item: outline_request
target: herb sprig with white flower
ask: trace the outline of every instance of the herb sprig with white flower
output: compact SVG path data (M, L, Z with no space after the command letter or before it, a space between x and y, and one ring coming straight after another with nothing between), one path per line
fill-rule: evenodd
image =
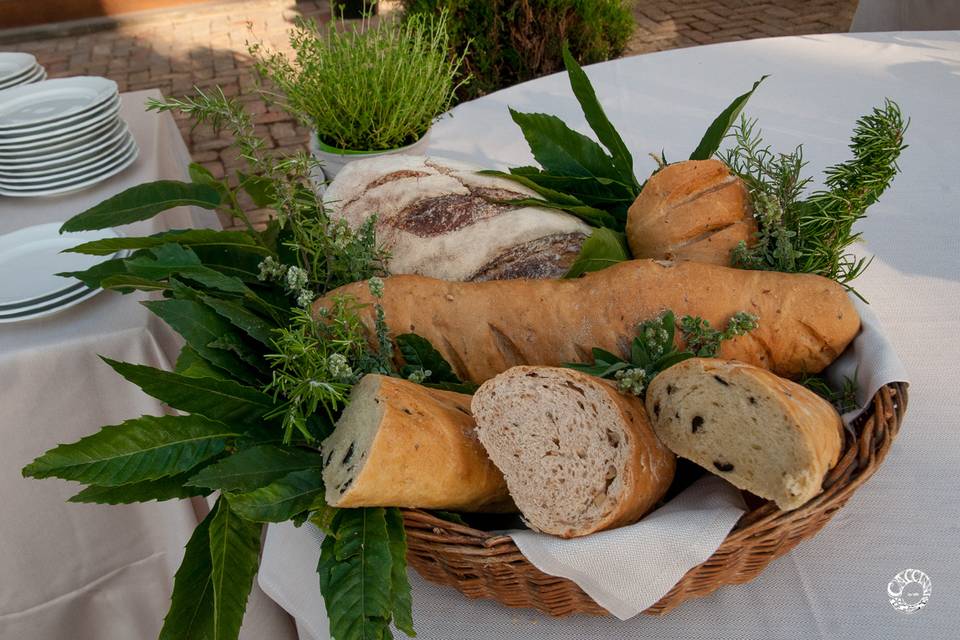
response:
M739 312L730 317L726 329L720 330L711 327L709 322L699 317L685 316L681 318L679 327L684 348L680 349L675 345L676 321L673 311L667 310L658 317L644 321L637 326L637 336L632 340L629 360L599 348L592 349L593 364L567 363L563 366L599 377L615 379L620 392L643 398L650 383L656 375L679 362L694 357L715 357L718 353L722 342L748 333L758 327L757 316L744 312Z

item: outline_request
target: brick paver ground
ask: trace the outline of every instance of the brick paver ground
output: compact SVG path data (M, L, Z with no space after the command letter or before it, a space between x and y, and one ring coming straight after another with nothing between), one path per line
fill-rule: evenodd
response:
M627 55L706 44L775 36L841 32L848 32L858 0L637 0L634 11L637 28L628 45Z
M270 147L285 152L303 148L309 132L286 113L269 107L253 90L255 79L245 43L254 38L279 49L286 49L286 32L294 19L302 15L322 21L330 19L327 0L237 0L169 12L124 24L111 30L3 44L0 49L34 53L51 76L102 75L117 81L122 92L156 87L166 96L179 97L189 93L194 86L205 88L220 86L228 96L237 96L255 117L258 128ZM637 27L625 55L703 44L772 36L848 31L858 0L637 0L634 11ZM192 128L187 120L179 118L181 131L194 159L219 176L244 165L229 142L204 126Z

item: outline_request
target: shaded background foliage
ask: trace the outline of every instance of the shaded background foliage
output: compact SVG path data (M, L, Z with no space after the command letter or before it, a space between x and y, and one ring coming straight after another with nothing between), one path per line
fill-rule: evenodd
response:
M449 13L448 27L452 55L458 55L467 47L467 53L461 73L472 76L469 82L460 88L458 96L461 100L471 99L514 84L563 70L562 45L566 40L574 57L580 64L589 64L615 58L622 54L635 26L631 10L632 0L404 0L406 15L437 14L445 8Z

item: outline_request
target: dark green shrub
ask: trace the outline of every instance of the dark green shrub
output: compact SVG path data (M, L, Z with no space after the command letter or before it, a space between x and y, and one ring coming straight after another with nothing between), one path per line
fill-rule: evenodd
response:
M472 75L469 83L461 87L458 98L465 99L476 97L516 83L563 70L562 44L566 40L574 57L583 65L610 59L620 55L633 31L632 0L403 0L408 15L421 14L438 14L445 7L448 11L448 30L453 55L460 55L466 47L467 54L460 72Z

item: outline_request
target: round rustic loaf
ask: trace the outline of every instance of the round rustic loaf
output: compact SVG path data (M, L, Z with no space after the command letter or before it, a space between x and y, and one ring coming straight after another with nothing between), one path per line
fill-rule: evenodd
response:
M420 156L398 155L354 161L345 167L327 189L324 200L334 218L343 218L354 230L376 214L376 239L390 254L388 269L392 274L415 274L458 281L522 278L553 278L562 276L571 266L590 231L590 227L574 216L546 208L510 205L498 201L539 197L535 192L507 179L476 174L478 167L450 160Z
M686 161L669 165L652 176L628 211L626 230L629 247L635 258L686 260L727 266L731 264L731 251L740 242L752 243L757 228L749 202L748 193L741 179L733 174L723 162L712 160Z

